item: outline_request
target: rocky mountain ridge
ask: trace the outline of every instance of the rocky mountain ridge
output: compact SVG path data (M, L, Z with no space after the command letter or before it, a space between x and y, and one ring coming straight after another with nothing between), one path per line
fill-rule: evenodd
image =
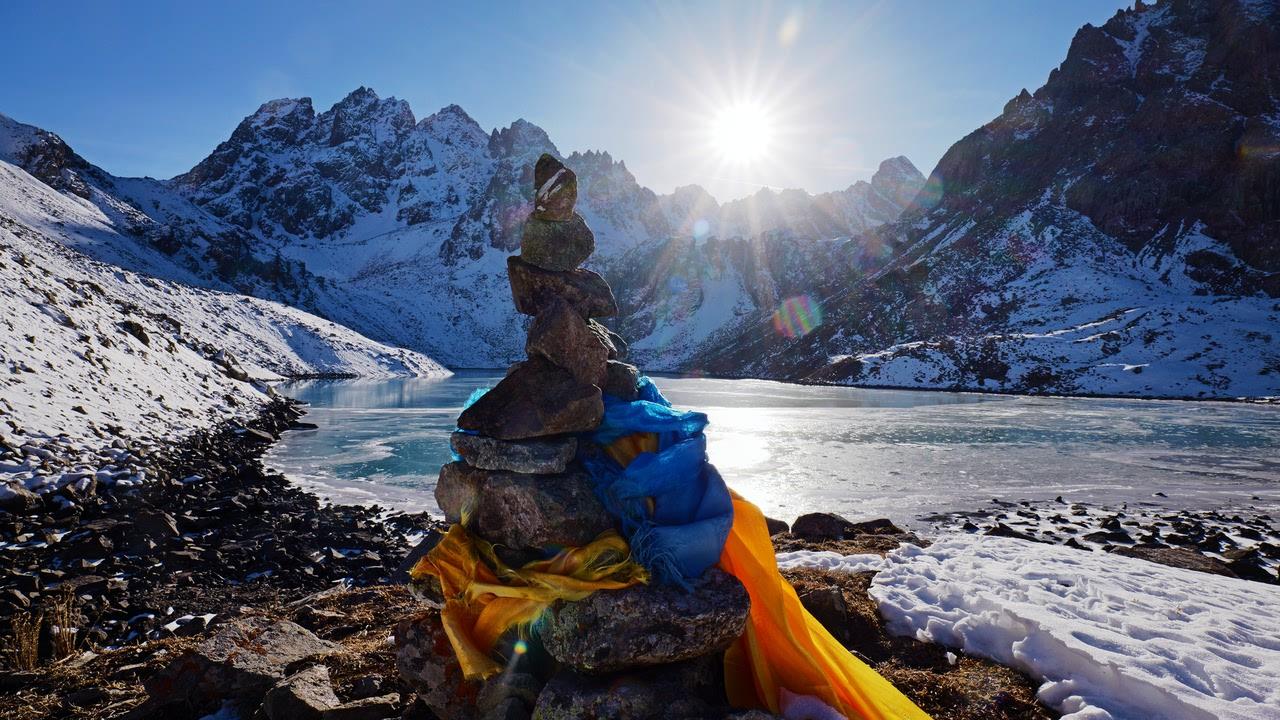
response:
M1088 394L1206 397L1274 395L1280 392L1280 252L1280 21L1280 4L1272 0L1172 0L1122 11L1102 26L1080 29L1064 62L1034 94L1024 91L1010 101L1000 116L955 144L942 159L912 210L858 238L864 246L891 248L863 277L823 289L824 323L801 338L769 332L770 318L762 312L742 333L706 350L704 368L710 372L857 384Z

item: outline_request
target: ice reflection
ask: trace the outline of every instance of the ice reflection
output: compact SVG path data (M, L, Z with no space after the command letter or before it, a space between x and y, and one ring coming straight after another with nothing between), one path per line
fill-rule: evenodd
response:
M1039 398L801 386L762 381L659 378L659 385L675 404L709 413L709 455L735 489L756 501L768 514L788 519L810 510L830 510L854 517L889 516L906 523L925 513L984 505L991 499L1051 499L1057 495L1088 502L1156 502L1172 507L1280 507L1280 412L1268 407L1220 403ZM267 461L322 495L344 502L376 502L396 508L436 510L432 494L439 466L449 460L447 437L465 399L475 387L497 383L499 373L466 373L443 380L339 381L297 383L282 390L313 404L307 420L321 426L317 431L288 433Z

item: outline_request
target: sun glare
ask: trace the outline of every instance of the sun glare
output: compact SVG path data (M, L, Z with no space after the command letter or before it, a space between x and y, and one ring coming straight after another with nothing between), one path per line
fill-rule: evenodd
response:
M748 164L763 158L768 151L774 135L773 123L764 108L755 103L736 103L720 110L712 119L710 130L711 144L724 161L737 164Z

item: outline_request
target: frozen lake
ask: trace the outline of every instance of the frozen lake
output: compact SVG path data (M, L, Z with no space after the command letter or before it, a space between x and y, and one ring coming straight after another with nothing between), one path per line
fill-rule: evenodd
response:
M757 503L767 514L790 521L800 514L824 509L853 518L889 517L911 525L928 513L976 508L994 498L1048 500L1060 495L1069 501L1108 504L1143 502L1171 508L1280 510L1280 409L1255 405L1169 401L1053 398L799 386L767 381L655 377L660 388L675 405L708 413L709 456L731 487ZM311 381L287 384L279 389L312 405L305 420L319 425L319 430L288 432L266 457L267 464L333 502L376 503L393 509L438 511L432 495L439 466L449 461L448 436L465 400L475 388L494 385L502 376L496 372L465 372L443 380Z

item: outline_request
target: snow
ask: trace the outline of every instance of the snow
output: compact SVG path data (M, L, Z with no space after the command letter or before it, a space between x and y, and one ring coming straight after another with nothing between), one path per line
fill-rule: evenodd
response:
M817 551L802 550L796 551L781 552L777 554L778 565L780 569L811 568L837 572L852 572L878 571L885 566L885 561L879 554L859 554L845 555L832 551Z
M1238 720L1280 717L1280 587L1177 569L1140 560L1008 538L963 535L943 537L926 549L907 544L887 556L870 589L891 631L980 655L1023 671L1043 682L1038 697L1070 720Z

